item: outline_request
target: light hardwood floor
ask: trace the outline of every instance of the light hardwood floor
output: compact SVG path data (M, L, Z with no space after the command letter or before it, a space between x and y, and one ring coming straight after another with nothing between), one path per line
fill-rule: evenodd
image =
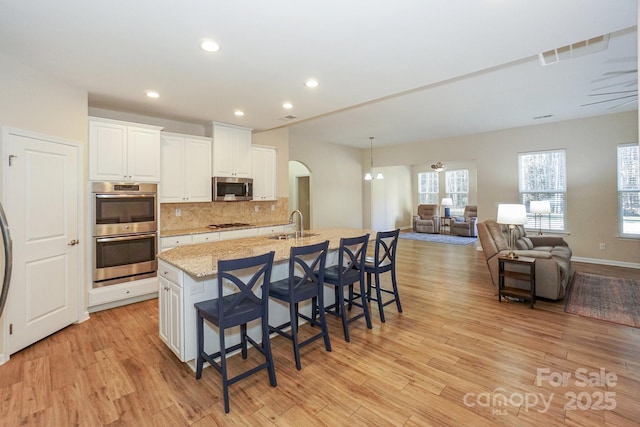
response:
M398 252L398 278L404 313L398 314L394 305L386 308L387 323L381 323L373 310L373 330L367 330L362 320L351 324L351 343L344 342L338 319L329 318L333 352L325 352L321 341L302 349L302 371L295 370L290 342L277 336L273 341L278 387L270 388L265 370L231 387L231 413L224 415L219 375L209 367L198 382L189 368L178 361L158 337L158 315L156 299L97 313L84 323L71 326L14 355L0 369L0 425L100 426L319 425L386 425L409 426L442 425L536 425L637 425L640 415L640 330L563 313L564 302L539 301L533 311L526 303L498 302L482 254L473 247L400 240ZM574 264L576 269L640 278L640 270ZM616 384L581 386L579 369L595 381L601 374L617 376ZM251 351L247 363L234 356L229 369L257 360L255 351ZM564 373L570 375L565 384L551 384L546 378L557 378Z

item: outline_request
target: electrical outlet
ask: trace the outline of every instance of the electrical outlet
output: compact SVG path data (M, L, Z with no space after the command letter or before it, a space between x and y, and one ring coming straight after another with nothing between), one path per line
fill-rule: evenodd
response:
M175 211L175 215L176 217L180 217L181 215L181 210L180 208L176 208Z
M275 211L275 206L273 203L271 206L271 210L272 212Z
M260 209L258 205L255 205L255 212L259 212Z
M600 243L599 245L599 249L601 250L605 250L606 248L606 247L605 243Z

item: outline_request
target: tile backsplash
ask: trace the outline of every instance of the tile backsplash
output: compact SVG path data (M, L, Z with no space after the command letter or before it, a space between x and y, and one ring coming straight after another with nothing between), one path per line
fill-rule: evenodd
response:
M287 222L289 217L287 197L281 197L276 201L258 201L183 203L162 203L160 208L161 232L205 227L210 224L240 222L253 224ZM176 209L180 209L181 216L176 216ZM259 210L256 212L256 205Z

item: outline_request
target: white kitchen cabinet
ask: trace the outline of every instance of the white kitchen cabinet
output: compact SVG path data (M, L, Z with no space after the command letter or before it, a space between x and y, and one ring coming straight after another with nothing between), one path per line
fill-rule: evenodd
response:
M160 252L174 247L191 244L193 243L192 235L178 235L174 236L160 237Z
M89 179L95 181L155 182L160 182L160 135L161 127L91 117L89 121Z
M213 142L212 157L212 176L250 178L252 171L251 164L252 160L251 149L251 129L213 122L208 132L212 137Z
M170 249L174 247L192 244L196 244L203 243L212 242L221 240L220 236L220 232L211 232L209 233L201 233L181 235L162 237L160 239L160 250L161 252L165 250Z
M248 237L257 237L259 234L259 229L254 227L254 228L241 229L235 230L224 231L220 232L220 240L227 240L243 238Z
M277 199L276 178L276 157L277 153L275 147L267 147L254 145L252 148L252 166L253 188L253 200L262 201L272 201Z
M192 243L195 244L202 243L206 243L220 240L220 233L218 232L214 232L210 233L201 233L192 235Z
M262 236L267 235L280 234L285 232L285 226L283 225L277 225L275 226L267 227L263 227L259 228L259 235Z
M159 314L159 334L161 339L176 355L180 360L184 360L183 309L183 301L182 272L167 264L160 263L159 268L159 287L158 292Z
M161 175L160 198L161 203L198 202L211 202L211 140L208 138L162 132L161 141Z
M176 355L181 362L193 361L197 355L196 324L196 315L194 303L215 298L217 294L217 286L209 282L205 287L205 280L194 278L162 260L159 260L159 296L158 300L159 308L158 314L159 334L161 339ZM210 335L205 342L212 342ZM191 368L196 369L192 363Z
M125 304L141 301L147 299L155 298L155 294L157 290L158 282L156 277L144 279L95 288L88 290L88 312L95 312Z
M216 232L189 234L161 237L160 240L160 252L174 247L193 244L205 243L223 240L228 240L249 237L254 237L279 233L287 232L287 225L275 225L264 227L255 227L243 229L231 230Z

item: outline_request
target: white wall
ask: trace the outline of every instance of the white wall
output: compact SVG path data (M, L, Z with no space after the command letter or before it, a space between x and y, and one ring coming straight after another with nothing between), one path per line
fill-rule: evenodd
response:
M311 228L339 227L363 228L363 206L362 202L363 176L361 160L361 150L355 148L315 141L297 139L291 134L289 148L290 160L296 160L306 165L311 172L310 184L311 200Z
M178 121L137 114L90 107L88 110L89 116L97 117L130 122L159 126L163 128L163 131L198 136L205 136L205 128L203 124L189 123Z
M0 125L7 126L30 131L59 138L83 143L87 142L87 103L88 95L86 91L68 85L24 65L0 53Z
M411 166L390 166L388 167L376 167L374 171L383 173L384 180L363 181L364 189L364 203L365 209L363 213L364 227L377 231L384 231L399 228L407 228L412 226L413 192L410 183L412 181ZM365 208L370 205L370 209Z

